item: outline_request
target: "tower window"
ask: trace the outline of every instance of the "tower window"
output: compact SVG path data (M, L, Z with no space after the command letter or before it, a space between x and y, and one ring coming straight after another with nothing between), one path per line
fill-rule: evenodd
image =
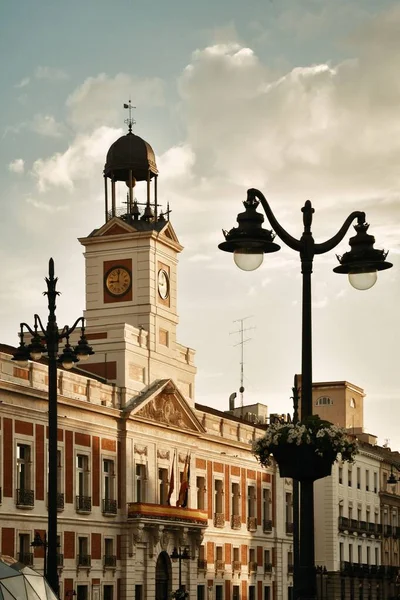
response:
M324 396L320 397L316 400L316 406L320 406L333 405L333 401L330 397Z
M356 402L354 398L351 398L350 401L350 407L352 408L356 408Z

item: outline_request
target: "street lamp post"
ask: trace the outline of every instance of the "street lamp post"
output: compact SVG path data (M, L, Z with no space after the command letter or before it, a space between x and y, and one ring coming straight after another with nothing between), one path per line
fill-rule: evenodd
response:
M184 548L183 551L179 547L179 551L175 546L170 557L174 560L178 560L179 576L179 586L177 591L175 594L175 598L178 600L183 600L189 596L182 587L182 560L186 560L190 559L190 555L187 547Z
M47 354L48 362L48 465L48 529L45 550L47 554L46 566L47 568L46 577L57 598L59 593L59 586L57 566L57 362L67 369L72 368L77 361L86 359L94 352L87 342L83 317L79 317L71 327L66 325L59 331L56 320L56 299L60 292L56 291L57 279L54 275L54 262L52 257L49 262L49 277L45 278L47 289L44 293L48 300L48 325L44 327L39 316L35 313L33 328L25 323L20 323L20 344L14 355L13 360L21 366L26 366L29 359L40 360L43 354ZM72 348L69 342L70 336L75 330L81 324L81 336L76 347ZM65 339L66 343L62 353L58 357L59 343ZM24 343L24 329L31 337L29 345Z
M43 547L44 551L44 570L43 568L45 578L47 579L47 536L45 531L42 539L39 532L35 532L34 540L31 544L31 546L35 548L38 547Z
M264 218L262 214L257 212L257 206L261 203L268 220L278 236L285 244L300 255L302 278L302 349L301 372L302 372L300 414L301 420L312 415L312 331L311 308L311 276L314 256L331 251L342 241L353 221L357 221L355 227L356 235L350 239L351 250L339 258L340 265L334 269L335 272L348 274L350 283L357 289L368 289L376 282L377 272L389 268L393 265L386 261L387 252L373 248L375 238L367 233L369 226L366 221L364 212L356 211L349 215L337 233L330 239L322 243L315 243L311 230L314 209L308 199L302 209L304 229L301 239L297 239L290 235L280 224L275 217L265 197L259 190L249 189L247 195L247 199L244 203L245 211L237 216L238 227L223 232L226 240L218 246L221 250L233 253L235 262L242 270L254 270L263 262L263 254L278 251L281 247L274 242L274 232L261 228ZM316 598L316 574L314 560L314 509L313 480L300 482L300 519L299 536L300 542L299 565L295 565L295 588L298 599L307 600Z

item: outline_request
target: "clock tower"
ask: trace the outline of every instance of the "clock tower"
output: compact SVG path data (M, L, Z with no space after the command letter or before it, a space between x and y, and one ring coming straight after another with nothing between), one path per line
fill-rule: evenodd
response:
M171 378L191 405L194 401L194 352L176 341L177 316L177 271L178 255L182 249L169 218L169 208L164 211L158 201L157 190L158 171L153 150L147 142L132 132L133 119L128 119L128 133L112 144L107 154L104 172L105 223L88 236L79 240L85 248L86 280L86 312L87 336L96 353L84 367L125 389L128 398L160 379Z

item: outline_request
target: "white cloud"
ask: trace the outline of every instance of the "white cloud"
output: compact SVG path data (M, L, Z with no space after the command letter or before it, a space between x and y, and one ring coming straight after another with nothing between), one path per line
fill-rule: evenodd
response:
M30 82L30 77L25 77L18 83L13 87L18 88L22 88L28 86Z
M30 124L30 128L35 132L41 135L51 137L61 137L64 132L64 126L60 123L56 121L52 115L48 115L36 114Z
M35 70L34 75L36 79L45 80L59 81L63 80L68 79L68 74L61 69L47 66L38 66Z
M101 170L104 164L106 152L113 141L121 134L121 130L112 129L108 127L100 127L89 135L82 134L77 136L65 152L55 154L47 159L39 159L34 162L32 172L36 180L39 191L43 192L52 187L62 187L72 191L78 182L101 176Z
M26 202L31 205L35 208L48 213L54 213L61 212L67 210L67 205L62 205L50 204L34 198L29 196L26 198Z
M25 164L23 159L22 158L18 158L9 163L8 167L11 172L18 174L22 174L24 171Z
M122 104L131 97L135 106L160 106L164 104L164 85L161 79L155 77L144 79L136 78L122 72L113 77L109 77L104 73L94 77L90 77L69 96L66 103L69 111L69 119L73 127L80 131L86 131L102 125L117 126L121 125L121 114Z

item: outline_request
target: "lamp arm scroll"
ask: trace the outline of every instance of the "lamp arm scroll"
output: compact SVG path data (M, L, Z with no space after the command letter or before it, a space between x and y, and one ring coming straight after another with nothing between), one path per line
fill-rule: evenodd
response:
M248 201L255 197L259 200L263 208L268 220L272 227L275 232L282 241L295 251L300 252L302 247L301 242L289 234L280 224L273 213L271 208L267 200L260 190L252 188L247 191L248 197Z
M74 323L71 327L65 325L59 335L60 340L70 336L75 330L80 322L81 323L83 324L81 326L82 332L83 335L85 329L84 324L84 317L80 316Z
M331 238L325 242L314 245L314 254L323 254L335 248L343 239L350 227L353 221L357 219L359 224L365 223L366 219L365 213L360 211L353 211L347 218L338 232Z

